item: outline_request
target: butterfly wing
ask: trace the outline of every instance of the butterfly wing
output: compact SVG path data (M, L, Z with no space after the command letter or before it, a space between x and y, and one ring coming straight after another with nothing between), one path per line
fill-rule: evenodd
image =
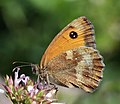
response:
M102 77L103 70L104 66L103 62L102 57L96 49L95 39L94 34L94 28L90 21L85 17L81 17L77 19L76 19L66 26L53 40L48 47L43 56L40 65L40 69L42 69L47 68L47 72L50 77L50 81L52 79L55 83L69 87L78 87L83 89L88 92L92 92L98 86L100 81L101 81Z
M104 66L103 62L102 57L97 50L94 49L90 47L88 47L82 46L84 47L77 48L70 50L67 51L53 58L47 65L48 73L50 76L50 80L51 80L60 85L63 85L69 87L78 87L83 89L88 92L91 92L98 87L100 80L101 82L103 71Z
M93 47L95 49L96 47L94 35L95 34L94 32L94 28L90 21L85 17L84 16L82 17L78 17L80 18L76 19L69 24L59 33L58 34L53 40L48 47L43 56L41 61L40 66L42 68L46 66L47 64L51 59L65 51L75 48L77 48L81 46ZM77 38L71 38L70 35L71 32L76 32L77 34Z

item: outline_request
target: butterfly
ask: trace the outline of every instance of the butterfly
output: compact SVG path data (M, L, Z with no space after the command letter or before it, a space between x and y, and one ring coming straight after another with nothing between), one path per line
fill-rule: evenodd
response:
M75 87L80 88L86 91L87 92L93 92L98 86L103 77L103 71L105 66L103 62L103 58L100 54L98 50L96 49L95 36L94 27L90 21L84 16L83 16L74 20L69 24L60 32L57 35L52 41L46 50L43 56L42 57L40 64L40 65L35 68L39 70L40 79L46 79L47 82L53 82L59 85L65 86L66 87L71 88Z

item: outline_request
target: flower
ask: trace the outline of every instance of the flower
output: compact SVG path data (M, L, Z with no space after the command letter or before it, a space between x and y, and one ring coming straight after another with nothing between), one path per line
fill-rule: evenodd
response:
M7 85L4 85L2 84L5 89L6 89L6 93L14 104L44 104L42 103L47 104L52 104L52 103L57 101L57 99L54 99L55 96L57 92L57 89L55 85L53 84L49 84L46 82L42 83L37 81L35 83L34 81L29 78L31 77L24 75L26 74L21 74L19 78L19 73L20 69L21 68L17 67L13 70L14 77L12 79L11 75L10 78L7 74L5 78L5 84ZM3 89L2 91L1 89L0 91L4 93Z

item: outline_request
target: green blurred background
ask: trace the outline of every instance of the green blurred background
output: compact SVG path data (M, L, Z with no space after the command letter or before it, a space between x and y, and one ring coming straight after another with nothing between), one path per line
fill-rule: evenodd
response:
M104 61L106 65L104 73L104 77L101 85L97 91L93 93L88 96L77 96L70 94L60 94L59 97L60 101L67 102L67 104L105 104L120 104L120 47L120 0L63 0L0 0L0 74L3 76L12 72L13 65L12 64L13 61L25 61L35 63L39 63L42 55L49 44L55 35L64 27L70 22L76 18L80 16L86 16L94 25L96 33L96 37L97 49L99 49L104 58ZM27 72L28 74L28 69Z

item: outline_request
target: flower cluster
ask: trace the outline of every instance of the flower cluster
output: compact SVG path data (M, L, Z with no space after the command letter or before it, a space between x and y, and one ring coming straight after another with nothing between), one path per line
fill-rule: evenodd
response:
M55 97L55 96L57 92L57 87L56 89L55 85L51 84L44 83L44 84L40 82L35 82L32 80L31 80L29 76L25 76L25 74L21 74L19 77L18 75L20 68L16 68L14 71L14 78L11 76L6 75L5 81L6 85L3 85L6 90L7 93L6 94L10 97L11 101L15 104L53 104L51 103L58 100L53 98Z

